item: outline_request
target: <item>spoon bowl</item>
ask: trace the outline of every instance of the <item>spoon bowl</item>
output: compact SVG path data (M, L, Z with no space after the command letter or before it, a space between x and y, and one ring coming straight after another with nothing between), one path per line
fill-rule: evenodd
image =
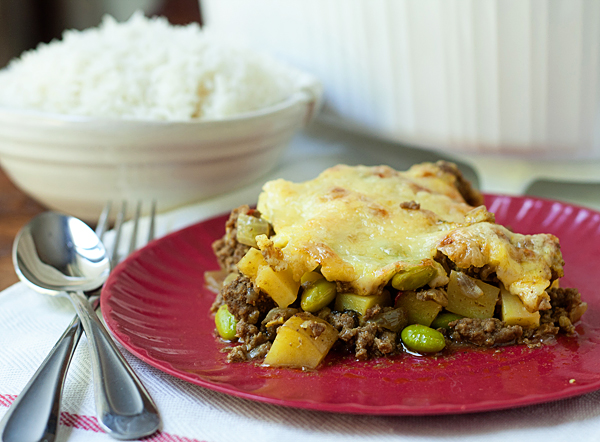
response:
M13 253L14 265L19 278L36 291L51 295L61 295L66 291L90 291L98 288L105 282L110 271L110 260L103 244L93 230L79 219L55 212L46 212L37 216L20 231L15 240Z
M13 246L13 262L18 277L26 284L40 293L68 296L76 311L88 339L93 379L96 395L96 409L99 425L111 436L117 439L138 439L153 433L160 427L160 418L156 406L143 385L119 351L96 314L84 292L98 288L104 283L110 271L110 259L101 241L93 230L76 218L55 212L48 212L37 216L20 231Z

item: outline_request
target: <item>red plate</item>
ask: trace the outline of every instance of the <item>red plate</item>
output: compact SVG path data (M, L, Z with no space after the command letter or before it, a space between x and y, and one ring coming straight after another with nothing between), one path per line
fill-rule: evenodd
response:
M162 371L203 387L244 398L281 405L328 411L372 414L419 415L469 412L500 409L544 402L578 395L600 389L600 296L595 294L600 284L600 213L563 203L524 197L488 196L486 201L490 211L495 212L497 221L521 233L551 232L560 238L566 266L562 285L578 287L590 307L577 329L579 336L574 339L560 338L556 345L533 350L523 346L507 347L500 350L469 351L442 358L402 355L393 360L382 359L366 362L355 361L348 357L334 360L330 356L320 370L312 372L266 368L253 364L227 364L221 349L223 345L213 337L213 320L208 312L215 295L203 287L203 272L218 268L210 247L211 243L223 234L226 216L217 217L164 237L132 255L112 273L102 293L102 309L107 325L119 341L133 354Z

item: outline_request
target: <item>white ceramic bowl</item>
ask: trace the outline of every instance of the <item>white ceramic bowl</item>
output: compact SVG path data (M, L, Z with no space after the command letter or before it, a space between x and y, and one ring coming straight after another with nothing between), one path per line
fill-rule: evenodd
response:
M324 83L324 116L341 123L361 128L400 142L452 152L495 154L524 158L583 159L600 157L600 2L583 0L358 0L350 2L343 0L202 0L203 18L212 31L238 39L244 38L247 42L318 76Z
M258 111L219 121L183 122L140 121L56 115L0 108L0 164L15 184L25 192L49 208L60 210L87 220L95 220L107 201L156 199L161 212L235 189L256 180L273 168L296 131L310 121L319 106L321 91L320 84L308 84L284 102Z

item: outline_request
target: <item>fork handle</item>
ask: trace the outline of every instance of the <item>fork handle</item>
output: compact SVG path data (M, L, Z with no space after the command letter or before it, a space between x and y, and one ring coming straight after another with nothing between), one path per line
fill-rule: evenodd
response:
M17 442L25 440L35 442L51 442L55 440L59 419L59 407L62 390L68 367L82 332L82 328L79 319L75 317L33 376L18 396L0 422L0 442Z
M82 292L67 292L76 310L88 339L94 384L97 416L101 427L111 436L118 439L137 439L154 433L160 427L160 420L157 409L149 394L118 349L85 296Z

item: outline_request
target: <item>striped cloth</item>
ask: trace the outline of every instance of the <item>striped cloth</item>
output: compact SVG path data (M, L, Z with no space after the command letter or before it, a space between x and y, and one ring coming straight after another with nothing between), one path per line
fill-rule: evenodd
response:
M312 442L323 441L453 441L476 442L485 438L487 442L525 441L563 441L569 438L580 441L600 441L600 391L577 398L511 410L463 415L427 417L358 416L293 409L255 402L233 397L190 384L154 369L125 352L127 358L154 398L162 415L164 424L161 432L145 440L156 442L227 442L235 440L269 442L294 441ZM19 283L0 293L0 418L4 414L72 318L73 311L68 300L39 295ZM88 351L84 336L77 350L67 378L62 405L58 441L108 441L112 439L100 431L95 415Z

